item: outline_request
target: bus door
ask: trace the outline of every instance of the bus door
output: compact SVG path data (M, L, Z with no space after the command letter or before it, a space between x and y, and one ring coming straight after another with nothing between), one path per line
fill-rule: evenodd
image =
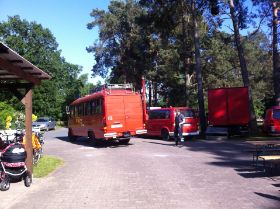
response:
M140 95L127 95L123 97L124 108L125 120L125 124L126 130L129 130L134 132L137 128L140 129L144 128L143 127L143 112L142 101ZM136 133L131 133L134 134Z
M137 127L138 128L142 128L143 126L143 114L141 97L138 95L111 95L106 98L106 106L107 104L106 113L106 119L108 132L110 131L109 130L113 132L124 132L131 131L134 132L130 134L136 134L134 133Z
M110 132L123 132L125 129L126 124L125 122L125 118L123 96L119 95L111 95L107 97L106 98L106 119L107 131Z

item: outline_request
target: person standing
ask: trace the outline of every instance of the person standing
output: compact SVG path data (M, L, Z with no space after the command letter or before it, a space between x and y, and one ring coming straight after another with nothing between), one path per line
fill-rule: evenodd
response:
M182 130L182 125L183 125L185 121L184 119L184 115L180 113L180 110L178 109L176 109L175 122L175 129L174 133L175 137L175 143L177 147L179 140L183 141Z

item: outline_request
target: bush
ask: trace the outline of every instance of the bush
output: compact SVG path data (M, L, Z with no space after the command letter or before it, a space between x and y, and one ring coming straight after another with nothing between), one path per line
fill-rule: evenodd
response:
M9 116L13 117L12 118L13 121L14 119L14 117L13 116L15 112L14 108L8 104L4 102L0 102L0 129L6 129L6 118Z

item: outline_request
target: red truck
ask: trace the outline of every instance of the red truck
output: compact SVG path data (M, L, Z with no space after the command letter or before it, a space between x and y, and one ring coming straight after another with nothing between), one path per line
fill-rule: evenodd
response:
M250 117L249 110L249 102L248 87L233 87L231 88L226 88L208 89L208 121L209 125L206 131L206 134L214 135L217 134L225 134L228 136L235 134L239 134L248 133L248 126Z

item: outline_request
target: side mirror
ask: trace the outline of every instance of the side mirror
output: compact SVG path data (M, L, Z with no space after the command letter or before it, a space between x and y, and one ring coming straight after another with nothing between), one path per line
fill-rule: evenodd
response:
M69 106L66 106L65 110L66 108L66 114L69 115L70 114L70 110Z

